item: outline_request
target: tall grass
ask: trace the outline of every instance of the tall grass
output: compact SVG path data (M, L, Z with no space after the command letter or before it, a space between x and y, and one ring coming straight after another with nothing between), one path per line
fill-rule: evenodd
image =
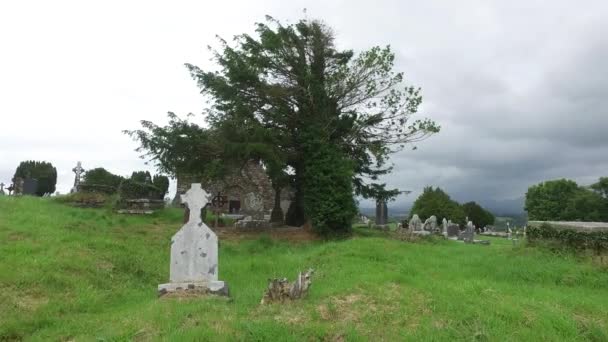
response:
M220 241L220 279L229 282L232 298L156 298L156 286L168 280L169 238L181 227L182 213L178 210L167 210L151 216L121 216L104 209L80 209L68 207L49 199L0 197L0 340L258 340L526 340L608 340L608 272L568 255L557 256L540 249L513 247L508 240L494 239L491 246L467 245L451 241L428 243L407 243L387 238L384 233L357 229L358 235L349 240L292 244L262 236L258 240ZM309 267L316 269L309 298L287 305L260 306L259 301L270 277L286 276L292 279L299 271Z

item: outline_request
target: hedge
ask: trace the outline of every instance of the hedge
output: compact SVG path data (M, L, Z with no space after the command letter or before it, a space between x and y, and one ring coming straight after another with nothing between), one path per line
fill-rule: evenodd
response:
M545 240L557 242L565 247L567 247L579 250L587 249L591 249L599 253L602 252L608 251L608 231L591 231L593 232L578 231L574 229L557 229L549 224L544 223L537 227L527 227L527 237L530 242Z
M130 179L125 179L121 184L118 190L121 199L139 199L143 198L154 199L159 199L161 191L155 186L151 184L138 182Z
M111 195L116 193L117 192L117 188L113 186L100 184L84 184L82 183L78 185L79 192L93 193L97 193Z

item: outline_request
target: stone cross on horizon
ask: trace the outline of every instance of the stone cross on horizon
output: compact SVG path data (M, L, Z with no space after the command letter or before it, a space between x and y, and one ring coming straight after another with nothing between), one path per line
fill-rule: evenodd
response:
M181 195L181 202L187 205L189 210L189 222L198 223L202 221L200 214L202 209L209 203L209 199L210 195L203 189L200 183L192 183L190 189L186 193Z
M82 162L78 161L76 167L75 166L72 170L75 174L74 186L73 187L71 191L72 192L76 192L78 191L78 187L80 183L81 174L84 173L85 170L82 168L81 163Z

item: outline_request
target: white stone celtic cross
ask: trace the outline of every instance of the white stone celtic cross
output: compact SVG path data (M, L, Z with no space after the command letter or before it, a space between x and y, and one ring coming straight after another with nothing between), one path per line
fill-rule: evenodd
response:
M180 197L182 202L188 206L190 212L189 221L171 238L170 283L158 285L159 295L180 290L196 290L200 292L209 292L228 296L228 286L222 281L218 281L218 237L202 220L200 216L201 211L209 201L209 194L202 188L200 183L193 183L188 191Z
M71 190L72 193L78 191L78 187L80 183L81 175L85 170L82 168L81 163L82 162L78 161L76 167L75 166L72 170L75 174L74 186L73 187Z

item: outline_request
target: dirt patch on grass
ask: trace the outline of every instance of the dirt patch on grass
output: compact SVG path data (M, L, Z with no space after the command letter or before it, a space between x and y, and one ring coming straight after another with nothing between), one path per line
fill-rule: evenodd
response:
M258 239L260 236L265 235L273 239L290 241L293 242L304 242L308 241L319 240L319 238L312 230L298 227L284 227L260 229L238 229L230 227L222 227L218 228L212 228L216 233L220 239L233 240L254 239Z

